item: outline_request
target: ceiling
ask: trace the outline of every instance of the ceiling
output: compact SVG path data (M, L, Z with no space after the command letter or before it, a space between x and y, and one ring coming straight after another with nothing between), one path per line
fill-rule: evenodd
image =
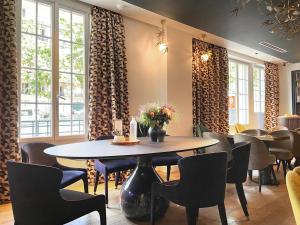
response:
M124 1L166 17L193 27L221 37L230 40L275 57L280 58L292 63L300 62L300 36L295 37L293 40L287 40L279 38L275 34L271 34L266 27L263 26L264 16L257 7L256 2L252 0L246 8L241 11L238 16L232 15L231 12L234 6L232 0L154 0L124 0ZM287 50L287 53L281 53L271 50L259 45L258 43L264 41L268 42L283 49Z

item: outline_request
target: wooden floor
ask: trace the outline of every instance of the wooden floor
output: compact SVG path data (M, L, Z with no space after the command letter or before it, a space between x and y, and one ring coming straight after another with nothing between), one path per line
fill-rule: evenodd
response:
M234 185L227 185L225 203L228 220L229 225L243 224L248 225L295 225L295 221L293 217L292 211L283 177L282 171L276 174L281 185L277 186L263 186L261 193L258 193L258 185L248 180L244 185L250 216L250 221L245 217L239 203L235 190ZM119 189L115 190L111 181L109 191L109 196L110 202L108 210L107 208L108 225L142 225L150 224L147 222L129 221L122 215L118 204L119 200ZM157 221L156 225L186 225L185 209L174 204L171 204L165 216ZM198 224L201 225L215 225L220 223L217 207L212 207L205 209L200 209ZM13 217L10 204L3 205L0 205L0 225L13 225ZM99 224L99 216L95 212L67 224L70 225L88 225ZM70 189L83 191L82 185L80 182L70 187ZM175 179L179 177L179 175L176 168L173 168L171 179ZM103 193L103 186L102 183L99 187L99 193ZM165 174L160 173L163 178ZM91 186L89 190L93 190Z

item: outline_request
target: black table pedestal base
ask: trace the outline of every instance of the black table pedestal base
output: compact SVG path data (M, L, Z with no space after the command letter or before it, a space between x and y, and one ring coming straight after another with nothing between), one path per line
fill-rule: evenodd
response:
M121 190L121 209L125 216L130 219L141 220L150 220L151 196L151 190L153 182L163 182L162 180L155 171L152 165L152 158L149 156L142 156L138 158L138 162L137 167L132 174L124 183ZM162 198L157 199L156 214L157 217L164 215L168 207L169 203L167 200Z

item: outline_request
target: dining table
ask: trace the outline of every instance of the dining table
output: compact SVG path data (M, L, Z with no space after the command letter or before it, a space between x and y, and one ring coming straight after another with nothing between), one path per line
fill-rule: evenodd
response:
M162 155L170 153L194 150L211 146L217 144L219 141L215 139L209 138L174 136L166 136L164 142L151 142L148 137L139 138L139 143L134 145L119 145L111 141L113 140L89 141L69 144L59 145L45 149L45 153L52 156L60 158L73 159L93 160L94 159L113 159L131 157L135 157L137 160L137 166L131 174L123 184L121 189L120 200L120 207L123 214L129 219L144 220L149 220L150 216L151 200L151 193L152 183L157 182L163 182L163 180L156 172L152 165L152 157L158 155ZM157 207L155 210L157 216L163 216L168 208L169 202L165 199L159 196Z

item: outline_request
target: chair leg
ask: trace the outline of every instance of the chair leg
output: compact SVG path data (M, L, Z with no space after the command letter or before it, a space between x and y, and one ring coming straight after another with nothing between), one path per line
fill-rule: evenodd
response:
M119 182L120 176L120 172L116 172L115 175L115 189L117 189Z
M107 225L106 216L106 212L105 207L103 211L102 209L100 213L99 211L100 221L100 225Z
M282 160L276 160L277 170L277 172L279 172L281 161Z
M262 173L259 169L259 192L261 192L262 182Z
M285 159L283 162L282 160L283 167L284 177L286 177L287 161L286 163Z
M219 213L222 225L228 225L227 219L226 212L224 204L224 202L219 204L218 205Z
M107 172L105 172L104 175L105 191L105 201L108 206L108 180L109 178Z
M251 181L253 180L252 177L252 170L248 170L248 175Z
M288 166L289 170L293 170L291 163L291 160L286 161L288 162Z
M275 172L273 167L271 164L271 169L270 167L273 178L275 184L278 185L279 184L277 180Z
M100 174L97 170L96 173L95 177L94 190L94 194L96 195L97 188L99 180Z
M186 212L188 225L196 225L197 223L198 214L199 210L198 208L190 207L186 207Z
M86 176L85 175L82 179L84 186L84 191L85 193L89 193L88 186L88 182L87 173Z
M150 219L150 223L151 225L155 225L155 210L156 206L155 195L153 191L152 190L151 199L151 210Z
M249 215L247 207L247 202L244 191L242 183L237 183L235 184L238 196L243 210L246 217L249 217Z
M171 180L170 179L171 167L171 165L167 165L167 181Z

